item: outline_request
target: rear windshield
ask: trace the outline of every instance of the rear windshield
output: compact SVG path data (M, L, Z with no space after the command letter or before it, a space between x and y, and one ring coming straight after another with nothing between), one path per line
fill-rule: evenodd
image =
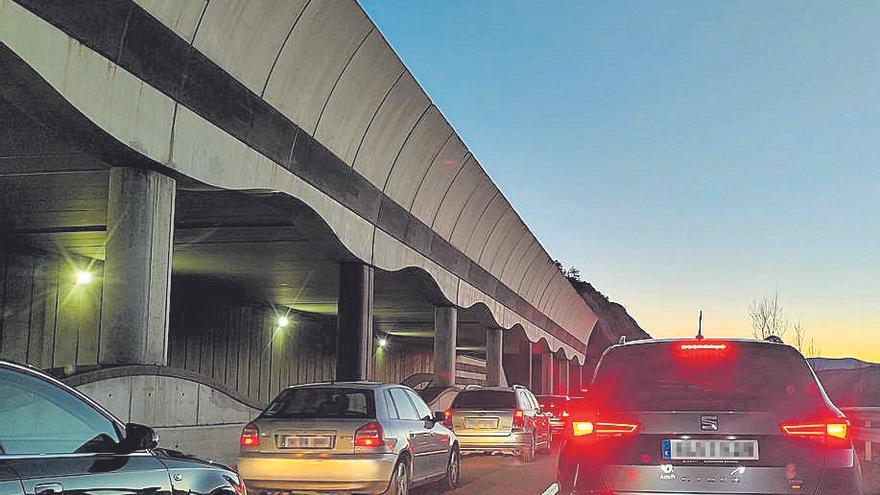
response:
M596 405L621 410L693 411L700 410L763 410L820 408L824 403L819 388L805 360L790 347L745 343L729 343L724 351L682 351L679 343L665 345L636 345L616 349L604 356L597 370L593 385Z
M537 398L539 403L543 406L554 406L568 402L569 398L566 396L538 396Z
M452 406L453 408L490 409L516 409L515 393L511 391L495 390L471 390L460 392L454 400Z
M263 413L261 417L276 418L330 419L347 418L367 419L375 418L374 394L372 390L348 388L325 387L327 388L307 387L288 389L282 392L269 406Z

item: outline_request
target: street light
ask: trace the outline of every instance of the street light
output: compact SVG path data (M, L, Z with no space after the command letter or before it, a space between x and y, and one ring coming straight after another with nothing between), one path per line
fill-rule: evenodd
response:
M279 316L277 319L277 326L280 328L286 328L289 324L290 322L288 317L286 316Z
M379 349L380 348L385 348L387 345L387 339L383 338L380 338L378 342Z
M79 270L76 274L76 285L84 285L90 283L92 279L92 275L89 271Z

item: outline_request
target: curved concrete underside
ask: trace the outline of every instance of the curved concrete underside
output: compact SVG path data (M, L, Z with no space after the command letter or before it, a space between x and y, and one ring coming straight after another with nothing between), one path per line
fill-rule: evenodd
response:
M163 168L186 179L222 189L284 193L314 210L355 258L387 271L417 268L429 273L448 301L462 308L484 305L502 328L521 326L531 341L546 340L551 349L581 362L596 317L569 284L536 239L358 5L350 0L270 2L215 0L112 2L55 5L47 2L0 0L0 34L5 47L4 66L27 65L4 85L4 97L20 106L34 97L24 74L31 70L67 103L76 115L72 134L86 135L98 149L89 152L106 164ZM45 121L59 116L45 110Z

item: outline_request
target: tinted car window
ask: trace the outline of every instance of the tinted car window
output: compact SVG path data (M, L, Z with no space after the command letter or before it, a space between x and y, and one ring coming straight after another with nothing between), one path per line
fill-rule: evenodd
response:
M818 386L804 359L795 351L789 347L742 343L730 343L724 351L706 351L690 352L682 351L678 345L636 345L611 351L601 361L593 384L597 403L614 409L633 410L769 410L780 408L819 408L823 402Z
M394 388L390 390L392 399L399 414L400 419L411 420L418 420L420 418L411 400L408 398L405 390L400 388Z
M283 418L323 419L344 418L375 418L374 394L372 390L330 387L325 388L313 387L287 389L282 392L263 413L262 417Z
M394 404L389 390L384 391L384 395L386 402L386 406L388 410L388 414L389 418L394 419L399 419L400 417L397 410L396 406Z
M420 397L416 394L408 390L405 390L406 394L410 397L416 409L418 416L423 419L426 418L430 418L432 415L430 409Z
M481 390L468 390L460 392L454 400L452 406L456 408L502 409L513 409L517 407L515 395L512 391L492 390Z
M72 394L40 378L5 368L0 368L0 444L3 453L10 455L60 454L111 451L114 444L118 442L120 437L116 427L111 420Z

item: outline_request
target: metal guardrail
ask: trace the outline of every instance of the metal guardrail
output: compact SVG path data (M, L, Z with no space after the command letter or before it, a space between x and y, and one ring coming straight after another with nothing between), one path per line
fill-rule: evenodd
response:
M860 407L858 408L849 408L842 410L851 421L853 432L853 440L856 447L863 455L862 460L869 462L876 462L880 461L880 449L875 451L875 444L880 444L880 407L872 407L866 408Z

